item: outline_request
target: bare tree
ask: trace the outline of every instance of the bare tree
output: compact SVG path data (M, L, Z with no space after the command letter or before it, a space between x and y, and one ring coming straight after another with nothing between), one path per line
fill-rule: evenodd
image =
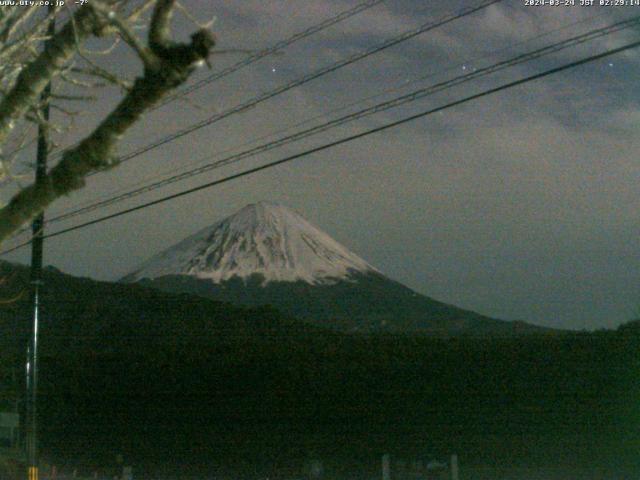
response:
M52 14L61 25L50 38L46 34L50 18L42 7L28 6L0 7L0 162L0 182L11 180L11 169L15 155L29 139L29 125L43 125L49 129L59 129L60 125L50 124L41 116L42 92L54 77L74 87L70 95L51 96L50 103L57 99L72 100L87 100L89 96L76 94L79 88L91 86L87 78L118 85L124 92L122 99L92 132L70 149L65 150L59 161L47 174L44 183L22 187L0 211L0 243L57 199L83 187L87 175L93 172L110 169L117 165L116 148L121 138L141 117L143 113L157 104L162 97L186 81L195 68L206 63L216 40L207 25L199 25L188 44L172 41L170 23L173 12L179 5L176 0L144 0L140 3L126 0L91 0L73 10L58 6ZM112 51L118 40L126 43L136 54L143 66L143 74L130 83L90 59L83 45L90 38L113 39ZM135 26L143 21L148 28L148 38L145 43L138 37ZM69 115L73 113L58 107Z

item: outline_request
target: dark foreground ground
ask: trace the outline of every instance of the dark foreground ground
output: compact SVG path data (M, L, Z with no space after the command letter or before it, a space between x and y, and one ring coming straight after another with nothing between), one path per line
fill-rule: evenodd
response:
M246 478L303 478L311 460L321 459L326 478L380 478L380 457L384 452L408 466L417 460L447 459L451 453L459 454L463 478L492 479L631 479L640 476L639 391L638 338L624 332L494 342L421 340L390 337L307 343L302 348L292 336L275 340L267 331L251 340L243 339L239 344L195 347L187 353L148 352L144 355L89 355L81 360L61 357L43 360L43 377L52 379L43 386L43 446L52 458L73 459L85 471L109 465L118 452L134 465L141 477L209 477L213 475Z

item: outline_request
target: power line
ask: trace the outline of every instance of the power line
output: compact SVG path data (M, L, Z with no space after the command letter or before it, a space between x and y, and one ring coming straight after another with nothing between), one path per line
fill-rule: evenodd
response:
M384 125L367 130L299 153L210 182L133 207L45 235L44 238L51 238L90 226L187 195L253 174L319 152L416 120L480 98L564 71L588 63L640 46L640 40L610 50L575 61L529 76L463 98L432 109L427 110ZM0 256L9 253L30 244L31 240L12 248L0 252Z
M259 51L236 63L197 82L170 96L160 104L154 108L154 110L205 86L241 69L263 58L274 54L298 41L308 37L373 7L381 3L386 0L369 0L360 4L333 17L329 18L318 24L310 27L284 40L278 42L272 46Z
M274 90L264 93L250 100L172 134L129 153L117 160L121 163L125 162L188 134L235 114L246 110L258 104L296 87L351 64L431 30L435 29L488 7L494 4L502 2L504 0L487 0L477 5L468 7L454 13L450 13L433 22L427 22L418 27L391 38L378 45L318 70L279 87ZM86 176L93 176L101 171L94 171ZM59 152L58 157L63 156L64 152Z
M123 163L200 129L213 124L230 116L247 110L278 95L359 61L424 33L442 26L486 8L504 0L487 0L475 6L465 8L455 13L449 14L434 22L429 22L395 37L391 38L380 44L344 59L280 86L275 89L261 94L249 100L194 124L120 157L118 161ZM100 172L97 171L89 174L89 177Z
M108 194L104 194L92 201L86 201L78 205L73 209L52 218L46 223L59 221L93 209L104 204L111 204L121 197L132 198L136 192L152 188L157 182L132 191L127 190L144 184L146 180L171 179L180 174L163 179L165 175L175 173L181 170L186 166L196 166L217 155L221 155L255 143L259 141L274 137L279 134L288 132L316 120L347 110L352 107L400 90L408 86L436 76L440 73L448 72L496 55L503 52L529 43L533 41L604 16L604 12L596 15L544 32L509 46L472 59L467 59L443 70L405 82L377 93L309 118L297 123L252 139L235 147L229 148L201 158L184 166L171 169L162 173L147 177L133 184L118 189ZM230 159L230 157L182 173L186 175L201 168L207 171L222 165L218 165ZM10 238L14 238L27 230L21 230ZM238 155L249 153L248 150L237 154Z
M543 47L511 58L477 70L403 95L335 119L255 147L205 165L164 179L127 192L51 218L48 223L60 221L135 197L162 187L230 164L308 137L364 117L388 110L462 84L535 59L620 31L640 23L640 15L632 18L576 36L564 40L558 43Z
M212 83L245 67L265 57L276 54L283 49L297 42L334 25L348 19L387 0L368 0L353 7L295 34L290 37L280 41L270 47L254 53L242 60L197 82L191 86L166 98L159 104L153 107L150 111L155 110L184 96L208 84ZM64 151L59 151L54 155L54 159L60 158L64 153Z

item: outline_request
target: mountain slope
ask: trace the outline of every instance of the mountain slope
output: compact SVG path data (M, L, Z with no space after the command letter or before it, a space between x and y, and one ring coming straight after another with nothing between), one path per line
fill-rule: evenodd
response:
M286 313L324 327L340 331L418 333L446 336L453 335L509 335L545 332L545 329L519 322L509 322L493 319L434 300L386 277L372 266L308 222L298 214L279 204L259 203L250 205L155 256L124 278L123 282L137 282L169 292L189 293L244 306L271 305Z

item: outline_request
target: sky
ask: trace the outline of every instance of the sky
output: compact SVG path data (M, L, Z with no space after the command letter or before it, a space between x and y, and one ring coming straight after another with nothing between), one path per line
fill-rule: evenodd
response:
M263 200L279 202L291 207L387 275L432 298L498 318L521 320L550 327L580 329L611 328L640 315L639 199L640 99L637 79L640 72L640 51L631 50L436 113L415 121L231 182L46 241L45 262L71 274L115 281L155 253L249 204ZM524 0L507 0L385 50L138 157L109 172L90 177L84 190L60 201L46 213L49 217L189 168L283 135L282 131L315 117L311 125L523 53L640 14L640 7L527 6ZM187 101L172 102L148 114L124 139L119 151L123 154L413 28L480 2L388 0L190 94ZM640 39L639 27L612 34L394 109L83 216L49 226L53 231L200 184L426 110L511 81ZM213 72L324 20L358 4L358 0L183 1L186 11L205 22L213 17L219 52L211 57ZM63 140L67 145L83 137L116 102L120 92L106 88ZM132 79L140 71L138 60L127 50L118 47L107 61L110 68ZM174 22L177 38L187 38L195 26L178 13ZM5 259L28 263L29 248L7 255ZM191 83L213 73L205 68L194 73ZM5 186L0 192L5 201L13 191Z

